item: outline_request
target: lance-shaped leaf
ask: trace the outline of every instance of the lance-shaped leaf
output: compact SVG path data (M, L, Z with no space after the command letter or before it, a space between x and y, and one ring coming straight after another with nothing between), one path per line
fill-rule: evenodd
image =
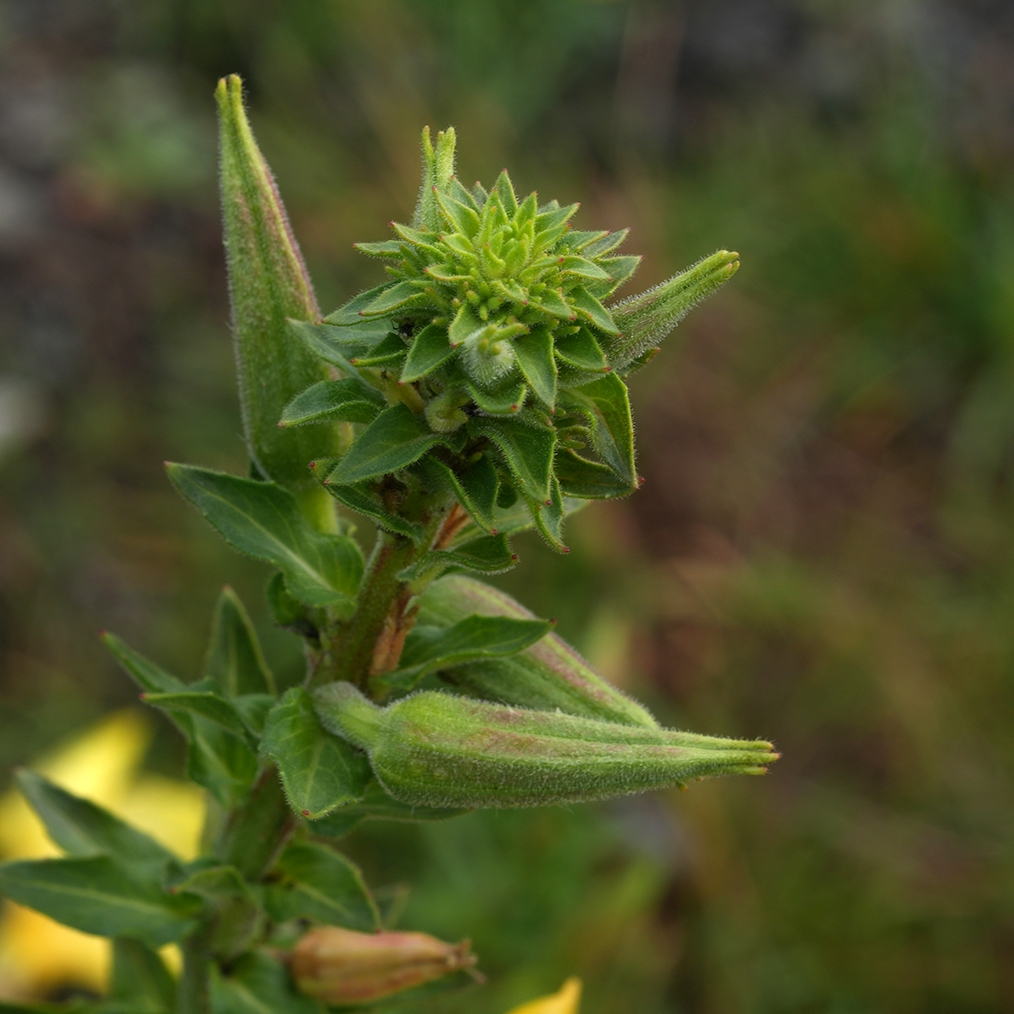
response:
M499 449L508 467L527 496L538 501L546 501L550 495L549 486L556 435L554 430L544 427L532 426L520 421L511 421L480 417L469 421L469 427L478 435L485 436Z
M124 1011L130 1011L134 1005L146 1014L170 1014L175 1005L175 981L158 953L138 940L119 938L113 941L109 994L110 1001L122 1003Z
M523 335L516 339L513 344L517 363L526 381L538 399L551 410L555 407L557 384L557 368L554 356L554 344L552 334L548 328L543 326L534 328L528 335Z
M569 399L587 414L592 423L592 438L594 449L622 480L632 486L636 483L636 471L634 461L633 427L627 389L622 380L614 374L607 374L601 378L576 390L567 392Z
M221 188L234 334L244 431L251 456L262 474L289 487L308 487L305 463L315 454L338 453L337 435L279 430L277 423L282 411L295 395L327 376L325 367L291 336L285 319L317 320L320 315L307 272L270 170L255 141L243 105L241 80L234 75L220 81L216 93L219 108L221 156Z
M217 865L198 870L176 886L177 890L203 898L211 916L208 939L209 948L222 959L229 960L245 951L262 930L266 915L260 903L239 871L232 865Z
M213 680L227 697L274 692L274 680L265 660L252 623L242 603L231 587L225 585L216 604L211 639L205 669L207 677Z
M289 690L268 715L261 746L262 751L276 762L289 805L298 813L309 819L318 819L338 807L345 806L360 799L370 775L365 759L345 742L325 733L315 714L311 698L305 689L296 687Z
M576 333L562 336L556 341L554 350L556 358L562 362L579 370L589 372L605 372L609 368L605 357L597 341L588 328L581 327Z
M309 824L308 828L312 834L328 837L342 837L362 821L368 819L380 819L407 822L427 822L445 820L469 811L461 809L449 809L412 806L399 802L385 792L382 786L371 776L362 800L336 810L325 817Z
M609 341L607 351L610 361L615 368L623 369L643 353L663 340L693 307L727 282L739 268L738 253L720 250L658 286L624 300L609 309L621 333Z
M364 324L364 319L359 312L376 299L378 295L390 287L392 283L388 281L358 294L351 300L326 316L323 320L326 324L344 327L353 327ZM372 326L375 322L370 322L365 326Z
M252 952L243 955L229 965L227 973L212 969L211 990L211 1014L324 1014L325 1009L315 1000L298 992L287 967L282 961L261 952Z
M478 573L492 575L502 573L513 568L517 561L517 555L513 553L506 536L502 533L492 536L482 536L464 541L445 550L428 551L416 564L399 575L406 581L424 574L432 577L434 570L438 573L450 568L469 570Z
M530 647L512 657L467 663L443 672L443 677L489 700L543 710L558 710L589 718L657 728L656 721L646 708L627 696L594 671L576 650L552 631ZM532 613L504 592L478 580L462 575L447 575L433 582L420 597L419 624L449 627L472 614L529 619L534 618Z
M346 858L325 845L295 841L287 847L276 865L276 871L282 875L282 883L269 885L265 892L265 903L272 918L279 922L297 918L305 918L332 925L367 931L379 928L379 917L376 906L357 867Z
M102 936L131 936L156 948L180 939L195 926L193 919L200 907L199 901L191 896L170 893L162 888L157 879L140 877L136 869L109 856L19 861L0 864L0 895L33 909L77 930Z
M303 519L291 493L272 483L259 482L203 468L170 463L166 466L169 477L180 493L195 506L233 547L255 558L275 564L285 575L287 587L296 598L311 606L333 605L348 611L353 609L363 571L363 560L357 542L346 536L317 533Z
M348 452L327 476L327 483L343 485L354 484L400 470L414 463L430 448L446 441L445 436L431 431L422 417L416 416L402 403L385 410L359 435Z
M400 379L402 383L409 383L421 379L445 363L456 353L450 344L446 327L431 324L424 328L414 337L405 363L401 372Z
M423 537L424 529L422 525L403 518L389 510L370 483L366 482L349 485L336 485L331 483L324 469L318 468L317 475L322 473L327 484L324 488L335 499L351 510L370 518L387 531L406 536L417 542Z
M528 501L528 505L535 523L535 528L552 549L561 553L569 553L569 548L562 542L562 532L565 510L559 482L554 474L550 483L550 498L545 502Z
M55 844L71 855L84 856L103 854L114 856L126 862L146 864L161 868L175 860L173 854L149 836L134 828L95 803L72 794L34 772L22 769L15 774L19 789L43 823L49 836Z
M197 713L176 710L169 713L172 720L188 742L187 761L188 777L209 790L223 806L231 807L243 797L257 773L257 758L246 737L237 736ZM155 694L191 693L191 688L141 656L113 634L103 634L103 641L127 672L144 691Z
M381 709L348 682L335 682L315 691L316 709L325 727L367 750L374 773L390 795L409 804L487 808L561 804L586 801L686 784L690 780L724 774L762 774L778 756L768 742L726 740L676 731L603 722L560 713L507 707L440 692L425 691L404 697Z
M428 479L441 484L452 492L480 528L495 535L495 521L494 514L499 486L499 480L495 468L488 456L484 455L469 468L459 475L449 466L432 455L427 455L420 463L421 469Z
M557 451L554 461L554 471L564 496L588 499L609 499L627 496L635 490L636 486L620 479L612 469L606 465L583 458L567 447Z
M552 629L552 621L473 615L445 628L416 625L408 635L398 668L395 672L385 675L384 682L401 689L408 689L426 675L472 661L514 655L535 643Z
M513 416L523 407L527 393L527 389L525 383L511 383L492 391L488 391L478 385L468 382L467 387L473 401L484 413L497 416Z
M289 320L288 324L291 332L313 355L338 368L345 373L347 378L356 381L364 388L371 388L368 383L349 362L349 357L365 351L366 347L362 345L353 345L331 342L328 338L324 325L316 325L301 321Z
M170 713L200 717L231 732L240 737L244 737L248 734L246 724L233 704L214 691L189 689L181 692L169 693L146 693L141 695L142 702Z
M570 293L570 297L579 314L608 335L618 335L620 332L609 311L590 293L584 287L577 287Z
M349 363L357 368L381 366L390 367L406 358L408 352L408 348L403 339L396 333L390 333L378 345L373 348L349 358Z
M283 427L298 426L330 420L363 423L368 423L375 419L384 404L384 400L380 392L364 387L358 379L346 378L338 381L322 381L300 394L284 408L279 424Z

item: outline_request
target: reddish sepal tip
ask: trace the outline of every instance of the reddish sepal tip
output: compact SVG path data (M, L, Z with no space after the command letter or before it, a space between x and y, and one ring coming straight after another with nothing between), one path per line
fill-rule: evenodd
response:
M307 809L303 809L301 814L305 817L309 817L311 812Z
M516 561L518 559L518 555L516 554L511 554L511 559L512 561Z
M611 366L607 366L603 369L605 373L609 373L613 371Z
M550 498L545 501L545 505L550 506L551 506L552 502Z
M569 554L571 550L570 551L570 547L565 546L561 547L561 549L562 554Z
M490 530L491 535L495 536L498 534L498 530L494 528Z
M519 407L517 404L512 404L511 407L511 411L518 411Z
M308 464L308 468L312 470L313 469L315 469L317 464L316 461L310 461Z

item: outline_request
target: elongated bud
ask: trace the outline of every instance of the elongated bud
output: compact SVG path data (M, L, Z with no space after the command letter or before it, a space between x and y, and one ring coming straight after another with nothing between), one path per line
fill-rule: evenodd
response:
M550 633L529 648L513 656L465 664L447 671L446 678L488 700L542 710L561 710L567 713L593 719L657 728L657 723L647 709L627 696L591 669L578 652L555 633ZM533 614L505 593L483 582L461 575L449 575L434 582L421 596L419 622L426 625L449 626L473 614L528 619L534 618Z
M304 347L287 327L286 318L315 322L320 316L312 286L269 167L258 148L244 110L240 77L233 75L220 81L216 93L219 110L221 159L220 178L234 338L244 433L251 458L264 476L293 488L310 489L314 486L305 464L315 456L338 455L340 448L336 432L325 427L281 429L277 426L284 408L299 393L328 376L325 366Z
M605 342L608 361L615 369L621 369L664 339L693 307L726 283L739 268L738 253L720 250L683 272L643 293L624 300L608 308L621 333L619 337L611 337Z
M477 960L467 939L457 944L448 944L424 933L404 932L360 933L336 927L320 927L309 931L299 940L291 953L290 965L297 987L303 994L330 1004L364 1004L378 1001L402 991L440 978L455 971L472 968Z
M428 125L422 132L422 147L423 157L422 184L412 223L414 227L436 232L440 229L439 205L435 191L442 192L446 191L454 174L456 135L454 128L449 126L446 131L438 132L435 149L432 143Z
M322 686L315 694L317 714L325 728L367 751L375 775L392 797L410 805L474 808L493 808L581 802L683 784L692 779L723 774L762 774L777 756L769 742L737 741L680 732L603 722L558 713L510 708L438 692L420 692L381 709L365 698L352 684L341 682Z

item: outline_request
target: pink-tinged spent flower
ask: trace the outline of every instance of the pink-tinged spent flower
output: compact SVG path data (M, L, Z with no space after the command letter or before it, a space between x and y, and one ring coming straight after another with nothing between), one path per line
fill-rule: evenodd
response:
M468 939L456 944L446 943L424 933L402 932L360 933L336 927L320 927L309 931L298 942L291 953L290 965L297 987L303 994L331 1004L370 1003L440 978L455 971L472 968L478 959L471 953Z

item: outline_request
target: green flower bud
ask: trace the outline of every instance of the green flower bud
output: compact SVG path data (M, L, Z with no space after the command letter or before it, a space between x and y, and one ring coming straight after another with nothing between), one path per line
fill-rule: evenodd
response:
M727 282L739 268L739 253L721 250L657 286L610 307L610 311L621 333L610 337L604 343L610 363L614 368L622 369L667 337L692 308Z
M439 675L487 700L530 708L563 711L567 713L606 721L657 728L657 723L647 709L593 671L576 650L552 631L521 653L507 657L466 663ZM459 574L452 574L441 578L429 586L420 598L419 622L426 625L449 626L471 615L504 616L516 619L533 619L533 614L505 593L481 581Z
M491 704L439 692L420 692L381 709L349 683L340 682L321 687L315 695L317 713L324 727L367 751L375 775L392 797L410 805L473 808L495 808L582 802L683 784L692 779L723 774L762 774L777 756L769 742L737 741L674 731L590 720L556 712L532 711Z
M455 971L471 969L477 960L467 939L457 944L448 944L424 933L412 932L387 932L368 934L331 926L314 928L300 938L290 955L290 967L298 989L304 994L329 1004L368 1004L384 999L404 990L435 980Z

